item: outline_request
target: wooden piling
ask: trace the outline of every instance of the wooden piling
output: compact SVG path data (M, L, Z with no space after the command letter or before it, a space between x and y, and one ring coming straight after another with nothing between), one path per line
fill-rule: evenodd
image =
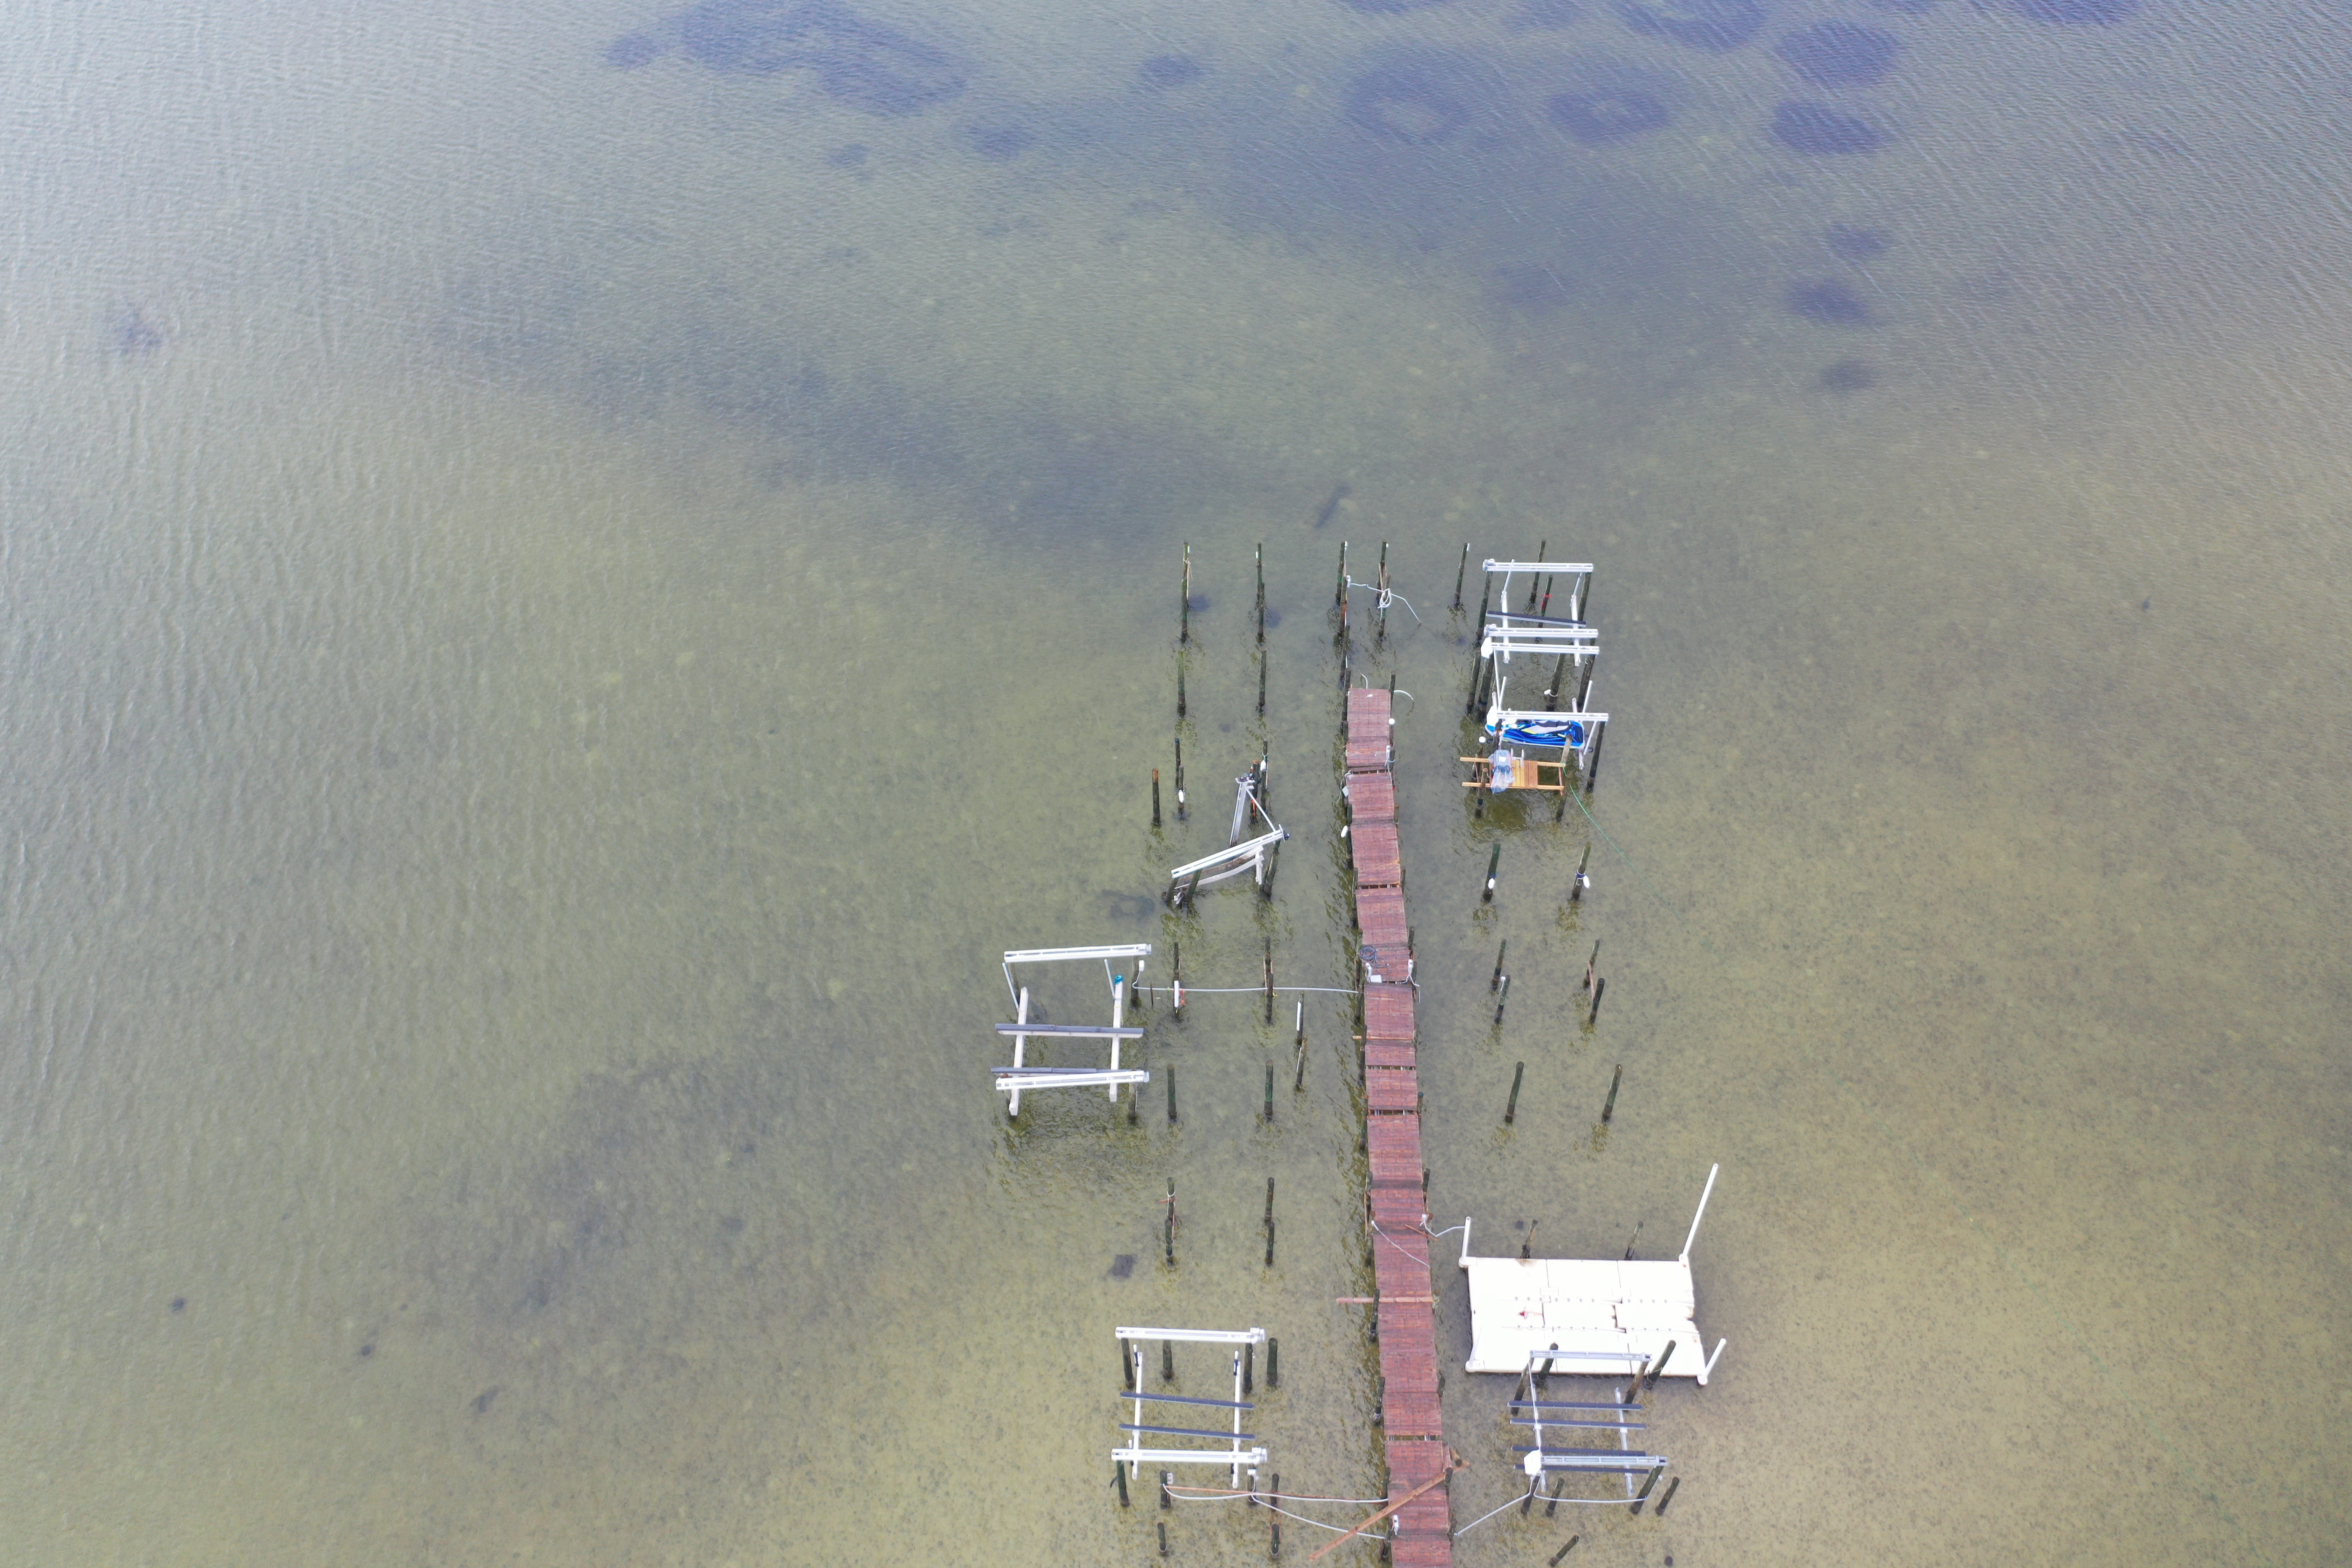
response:
M1503 978L1503 966L1507 949L1507 939L1500 943L1494 969L1490 980L1490 994L1499 990Z
M1569 901L1573 904L1580 901L1580 895L1588 881L1587 873L1591 853L1591 842L1588 840L1580 861L1579 868L1571 884ZM1563 790L1561 804L1563 810L1566 801L1566 795ZM1180 813L1181 809L1181 792L1180 788Z
M1453 613L1459 614L1462 608L1462 594L1471 546L1466 541L1463 548L1457 573L1457 580L1451 606Z
M1187 798L1184 780L1181 735L1177 735L1174 742L1174 776L1173 780L1176 806L1176 815L1179 821L1185 820L1187 816Z
M1588 1014L1587 1027L1597 1026L1598 1009L1605 991L1605 977L1596 977L1594 984Z
M1503 1121L1506 1126L1510 1125L1515 1121L1516 1106L1524 1077L1524 1060L1515 1064L1515 1074Z
M1177 715L1180 721L1186 717L1187 711L1187 702L1184 668L1180 659L1177 676Z
M1189 644L1189 622L1191 593L1191 549L1189 542L1183 547L1182 595L1180 615L1180 646ZM1181 701L1180 696L1180 715L1181 711Z
M1162 1470L1160 1474L1159 1506L1161 1511L1167 1511L1172 1509L1172 1495L1170 1489L1173 1479L1173 1471Z
M1663 1473L1664 1465L1653 1467L1628 1511L1633 1516L1638 1517L1655 1482Z
M1654 1516L1662 1518L1675 1496L1679 1485L1679 1476L1670 1479L1668 1486L1654 1510Z
M1498 868L1501 847L1499 840L1492 846L1489 863L1485 878L1481 902L1491 903L1497 884Z
M1580 1536L1572 1534L1569 1540L1548 1562L1547 1568L1556 1568L1569 1553L1579 1542ZM1164 1525L1163 1527L1163 1546L1164 1544Z
M1257 642L1262 648L1265 640L1265 619L1266 605L1264 569L1264 547L1262 542L1255 546ZM1261 713L1264 703L1261 700Z
M1376 643L1384 640L1389 596L1388 543L1385 540L1381 542L1377 580L1379 591L1376 614Z
M1275 1119L1275 1069L1269 1062L1265 1067L1264 1080L1264 1104L1263 1120L1270 1124Z
M1339 564L1335 596L1335 607L1344 607L1347 589L1347 542L1343 540L1339 547ZM1344 629L1344 617L1342 624Z
M1622 1063L1616 1066L1612 1073L1612 1084L1602 1110L1601 1121L1605 1124L1611 1121L1622 1078Z
M1123 1390L1132 1390L1135 1385L1135 1368L1129 1342L1121 1338L1118 1342L1121 1370L1121 1385Z
M1597 784L1597 777L1602 745L1608 725L1604 721L1595 726L1590 748L1589 764L1585 772L1583 785L1584 792L1589 797Z
M1161 1344L1163 1352L1161 1375L1164 1383L1172 1383L1175 1379L1172 1356L1172 1342L1162 1340Z
M1119 1505L1123 1510L1130 1507L1130 1501L1127 1479L1125 1463L1114 1462L1114 1479L1118 1496Z
M1258 662L1258 690L1256 709L1257 715L1262 718L1265 711L1268 654L1261 646Z
M1166 1070L1167 1101L1167 1117L1171 1126L1176 1125L1179 1121L1175 1068L1171 1063Z
M1267 1343L1266 1385L1270 1391L1279 1387L1278 1339L1269 1336Z
M1171 1177L1168 1182L1164 1226L1165 1257L1167 1265L1172 1268L1176 1262L1173 1248L1173 1237L1176 1225L1176 1212L1174 1184Z
M1676 1342L1669 1341L1652 1364L1642 1381L1643 1388L1654 1388L1658 1378L1663 1373L1676 1347Z
M1560 694L1560 689L1566 675L1569 655L1563 653L1557 662L1554 676L1547 694L1546 711L1557 711Z
M1519 1256L1521 1261L1531 1260L1533 1237L1541 1221L1538 1218L1528 1222ZM1538 1392L1541 1391L1551 1370L1551 1362L1547 1359L1538 1372L1534 1374L1532 1385Z
M1281 1554L1281 1516L1276 1506L1281 1497L1279 1472L1272 1474L1269 1500L1270 1530L1269 1557L1278 1559Z
M1274 973L1270 936L1265 940L1264 961L1264 992L1266 1024L1272 1025L1275 998Z
M1527 611L1531 614L1535 611L1537 604L1537 591L1538 584L1534 574L1530 573L1530 584L1527 606ZM1548 552L1548 539L1540 543L1536 560L1540 562Z
M1509 974L1504 974L1501 979L1494 1021L1494 1026L1499 1028L1503 1022L1510 978Z
M1593 994L1595 984L1597 956L1601 944L1600 940L1596 940L1588 960L1588 964L1584 974L1583 988L1589 998Z
M1170 1551L1166 1522L1158 1521L1158 1545L1160 1557L1164 1559L1170 1556Z
M1151 795L1152 804L1151 825L1154 829L1160 829L1162 825L1160 770L1155 768L1151 770Z
M1243 1353L1242 1390L1245 1397L1254 1392L1255 1381L1255 1342L1244 1344Z

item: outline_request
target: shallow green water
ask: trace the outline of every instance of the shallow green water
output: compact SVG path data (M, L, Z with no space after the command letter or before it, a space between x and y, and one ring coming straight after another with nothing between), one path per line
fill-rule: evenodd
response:
M1181 941L1188 979L1252 984L1268 938L1286 984L1346 983L1332 579L1389 541L1402 608L1352 668L1415 694L1397 733L1406 873L1420 950L1433 1229L1475 1215L1481 1247L1672 1254L1709 1162L1725 1168L1696 1255L1701 1328L1731 1342L1709 1388L1668 1390L1650 1435L1686 1479L1667 1518L1499 1519L1460 1539L1460 1561L1618 1563L2333 1562L2345 1552L2347 1158L2347 528L2342 28L2303 8L2146 6L2109 26L1997 8L1856 9L1905 47L1877 87L1802 87L1772 47L1836 9L1789 4L1744 47L1698 52L1589 9L1428 8L872 9L942 100L882 114L854 70L717 71L632 6L26 10L5 68L6 318L5 891L5 1556L18 1563L976 1563L1142 1560L1158 1515L1110 1501L1117 1322L1261 1323L1282 1340L1284 1384L1257 1415L1288 1488L1351 1498L1379 1490L1364 1253L1345 1006L1309 1005L1307 1089L1289 1089L1290 1029L1236 996L1153 1025L1139 1123L1093 1098L1040 1104L1010 1131L986 1090L1008 946ZM1467 656L1448 604L1463 543L1597 560L1608 742L1591 896L1565 906L1584 821L1469 816L1455 779ZM1232 892L1178 921L1147 901L1167 867L1220 844L1228 780L1264 750L1292 842L1269 905ZM1462 1525L1512 1495L1499 1387L1447 1379ZM1178 555L1191 542L1200 593L1184 739L1194 819L1148 828L1148 770L1171 767ZM1549 95L1600 83L1653 92L1665 129L1584 147L1545 117ZM1766 132L1781 100L1827 100L1885 134L1873 155L1800 156ZM1263 1520L1188 1503L1170 1525L1183 1560L1262 1560ZM1276 624L1263 721L1247 607L1261 540ZM1576 986L1594 940L1610 985L1597 1029L1580 1026ZM1441 1269L1441 1337L1467 1351L1459 1279ZM1153 1259L1169 1179L1183 1222L1173 1271ZM1506 938L1515 984L1498 1032L1485 980ZM1261 1261L1265 1179L1277 1182L1277 1266ZM606 47L652 28L658 53L620 70ZM1205 68L1162 88L1137 75L1161 54Z

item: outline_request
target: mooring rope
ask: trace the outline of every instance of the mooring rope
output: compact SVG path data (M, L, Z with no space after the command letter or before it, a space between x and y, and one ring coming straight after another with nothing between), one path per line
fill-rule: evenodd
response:
M1402 603L1419 626L1423 623L1404 595L1390 588L1381 588L1378 584L1358 582L1350 577L1344 580L1348 587L1363 589L1373 592L1378 595L1375 610L1385 611L1391 601Z
M2260 1561L2275 1568L2275 1560L2263 1552L2246 1526L2227 1510L2212 1482L2137 1398L2091 1343L2088 1334L2059 1308L2041 1285L1985 1226L1948 1181L1909 1143L1801 1035L1798 1047L1833 1088L1919 1172L2053 1320L2070 1334L2082 1352L2147 1433L2200 1489L2217 1515L2228 1522ZM1760 1004L1761 999L1753 984L1738 975L1728 958L1665 896L1591 812L1578 789L1567 792L1597 835L1657 903L1721 968L1730 982Z

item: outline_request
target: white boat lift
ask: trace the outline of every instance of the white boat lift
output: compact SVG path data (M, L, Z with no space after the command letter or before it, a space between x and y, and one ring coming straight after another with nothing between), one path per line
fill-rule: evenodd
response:
M1141 1038L1145 1030L1124 1023L1130 982L1125 974L1112 972L1111 960L1133 956L1139 976L1152 949L1150 943L1005 952L1003 968L1017 1016L1013 1023L996 1025L996 1033L1013 1039L1013 1065L993 1068L996 1091L1009 1094L1008 1117L1018 1117L1024 1091L1074 1087L1107 1087L1108 1098L1116 1103L1121 1088L1150 1083L1150 1072L1119 1066L1123 1042ZM1102 961L1110 992L1111 1018L1108 1026L1032 1023L1029 987L1015 984L1013 972L1017 963ZM1056 1068L1029 1064L1026 1058L1029 1040L1054 1038L1108 1040L1109 1060L1108 1068Z
M1255 1362L1255 1347L1267 1341L1264 1328L1232 1331L1121 1326L1116 1330L1129 1385L1118 1396L1133 1405L1132 1419L1118 1425L1129 1436L1123 1446L1111 1452L1114 1462L1130 1465L1210 1465L1229 1468L1231 1486L1240 1487L1243 1468L1265 1466L1268 1450L1256 1443L1256 1435L1243 1431L1243 1415L1255 1407L1244 1396L1250 1390L1246 1361ZM1153 1342L1194 1342L1232 1346L1233 1397L1228 1400L1145 1392L1145 1345ZM1147 1423L1145 1406L1152 1405L1186 1406L1230 1412L1231 1431ZM1143 1447L1146 1437L1188 1437L1227 1445L1223 1447ZM1183 1419L1181 1414L1154 1411L1150 1413L1169 1419ZM1193 1419L1215 1419L1205 1414Z
M1465 1218L1460 1264L1469 1279L1473 1342L1465 1371L1526 1376L1533 1367L1546 1373L1617 1376L1646 1370L1649 1376L1688 1376L1704 1386L1724 1348L1724 1340L1702 1361L1689 1256L1720 1165L1712 1167L1682 1253L1675 1260L1589 1260L1470 1256L1470 1222Z

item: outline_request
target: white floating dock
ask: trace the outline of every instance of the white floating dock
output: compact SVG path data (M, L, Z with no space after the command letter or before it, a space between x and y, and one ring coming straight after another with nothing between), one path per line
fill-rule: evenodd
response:
M1672 1260L1560 1259L1471 1257L1467 1219L1460 1264L1468 1277L1474 1341L1465 1371L1518 1375L1556 1350L1554 1373L1622 1376L1654 1362L1671 1342L1677 1349L1657 1375L1692 1377L1704 1386L1723 1347L1706 1356L1695 1317L1695 1294L1687 1240L1681 1257ZM1717 1174L1712 1170L1689 1236L1694 1240Z

